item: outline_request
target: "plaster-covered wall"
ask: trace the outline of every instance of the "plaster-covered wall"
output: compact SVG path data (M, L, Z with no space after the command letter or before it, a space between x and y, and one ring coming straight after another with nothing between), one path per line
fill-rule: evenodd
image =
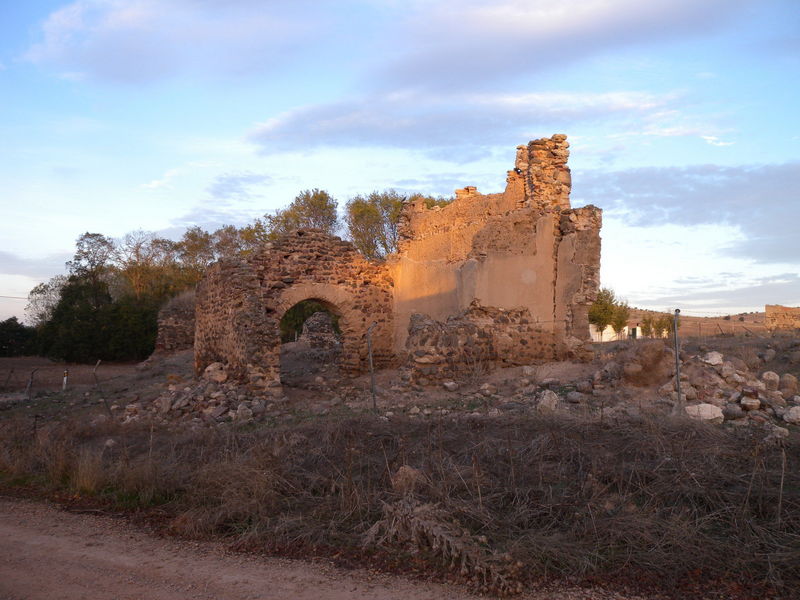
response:
M566 163L569 153L565 135L556 135L518 148L515 168L508 172L506 191L499 194L482 195L473 187L457 190L455 200L447 206L429 209L421 202L408 204L401 219L399 252L389 260L388 267L394 282L395 341L399 351L404 348L411 316L419 312L440 321L465 310L475 301L484 306L509 309L524 308L543 333L553 338L546 358L581 354L581 344L589 341L588 310L599 284L601 210L591 206L573 210L569 205L570 173Z

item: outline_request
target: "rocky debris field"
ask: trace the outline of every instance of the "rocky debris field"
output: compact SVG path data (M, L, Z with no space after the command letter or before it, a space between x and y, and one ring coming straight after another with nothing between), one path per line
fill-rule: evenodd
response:
M283 366L292 385L272 389L268 395L231 380L224 364L212 363L198 379L191 372L191 351L155 356L125 374L117 374L96 386L76 386L64 392L39 392L34 402L46 418L48 405L87 410L97 420L113 418L127 424L147 420L198 427L258 423L285 423L328 415L349 415L376 410L383 419L451 417L478 418L529 412L561 414L605 420L684 412L691 418L735 427L753 426L765 429L765 435L779 438L788 435L789 427L800 425L800 392L797 375L800 371L800 337L785 336L778 338L721 338L702 344L687 343L681 350L681 403L676 389L674 351L662 340L645 340L596 345L596 358L588 363L558 362L473 373L470 377L424 386L414 383L407 372L387 369L377 373L374 399L371 392L369 375L353 378L341 374L329 349L323 352L304 341L286 344ZM22 407L28 404L23 392L13 391L0 396L0 408Z
M383 419L408 416L421 419L441 416L476 418L528 412L569 414L586 418L610 420L683 411L693 419L733 426L752 426L763 428L768 436L779 438L788 435L788 427L800 424L800 398L796 373L800 367L800 340L788 338L748 346L745 352L731 344L719 350L710 344L694 347L688 345L681 353L681 404L675 386L675 360L673 350L661 340L601 346L593 363L562 362L502 369L460 381L448 380L436 385L422 386L411 383L402 371L379 372L374 405ZM152 419L167 422L183 422L198 426L260 422L283 422L332 414L349 414L374 410L368 377L350 378L342 376L332 363L323 363L320 369L297 366L312 364L300 349L294 369L306 375L294 379L297 385L274 389L273 395L257 394L230 379L223 363L210 364L201 378L194 380L187 374L168 374L157 395L128 402L117 400L110 407L113 414L124 422Z

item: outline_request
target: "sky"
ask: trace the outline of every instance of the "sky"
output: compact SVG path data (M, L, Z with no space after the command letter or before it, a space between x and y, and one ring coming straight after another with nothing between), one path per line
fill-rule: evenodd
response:
M603 209L601 283L636 307L709 315L763 310L764 304L800 304L800 0L353 0L0 0L0 297L0 317L23 316L27 294L36 284L63 273L79 236L88 230L117 238L138 229L176 237L188 226L242 225L288 204L302 189L326 188L342 205L354 195L382 189L449 195L458 187L475 184L482 193L502 192L518 144L559 132L569 135L573 179L572 206L595 204Z

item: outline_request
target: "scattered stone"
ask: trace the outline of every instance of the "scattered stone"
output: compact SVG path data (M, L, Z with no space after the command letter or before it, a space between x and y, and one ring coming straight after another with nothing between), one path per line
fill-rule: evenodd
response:
M565 399L569 402L575 404L579 404L585 400L585 396L583 393L576 391L571 391L566 394Z
M740 401L740 405L743 410L748 411L758 410L761 406L761 402L758 398L742 397Z
M789 430L785 428L772 424L768 424L767 427L768 435L764 439L765 443L777 442L786 438L789 436Z
M800 425L800 406L794 406L789 409L786 412L783 416L783 420L791 424Z
M442 384L443 386L447 391L454 392L458 390L459 386L455 381L447 381Z
M497 389L495 385L490 383L485 383L480 386L480 393L485 396L489 396L493 395L497 393Z
M721 352L713 351L709 352L703 356L702 360L707 364L714 366L722 365L724 358Z
M761 375L761 379L763 382L767 390L773 391L778 389L780 381L780 376L776 373L772 371L766 371Z
M732 403L727 403L722 409L723 415L726 420L733 420L740 419L745 417L745 412L742 407L738 404Z
M719 424L724 421L724 417L722 409L714 405L706 403L701 403L701 404L684 407L686 412L690 418L714 424Z
M224 383L228 378L228 374L224 366L221 362L213 362L206 367L203 373L203 377L208 380L218 383Z
M548 389L546 389L540 393L536 408L538 412L545 414L552 413L556 411L560 400L558 395L554 392Z
M779 389L785 398L796 395L798 391L798 378L789 373L785 373L780 378L779 385Z
M224 417L228 410L227 406L224 405L213 408L210 414L212 418L218 420Z

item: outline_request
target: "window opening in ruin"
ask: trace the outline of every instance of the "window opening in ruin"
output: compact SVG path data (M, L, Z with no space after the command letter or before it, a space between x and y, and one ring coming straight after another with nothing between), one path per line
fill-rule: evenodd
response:
M296 304L286 311L280 322L281 345L280 358L282 384L297 387L312 387L320 383L320 376L324 382L338 378L342 343L342 337L339 321L339 310L331 304L317 299L307 299Z

